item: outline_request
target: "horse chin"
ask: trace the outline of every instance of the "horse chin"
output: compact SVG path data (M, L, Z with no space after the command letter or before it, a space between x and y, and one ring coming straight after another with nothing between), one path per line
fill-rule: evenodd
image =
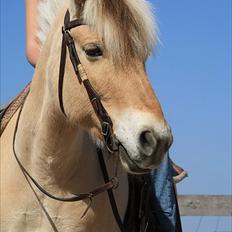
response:
M142 168L137 165L129 156L126 152L120 152L119 156L120 158L120 162L121 160L122 165L127 172L133 174L138 174L136 175L142 174L146 174L150 172L152 170L148 168Z
M131 158L130 157L127 150L123 149L121 150L120 148L119 152L119 156L121 163L124 168L126 172L137 175L146 174L150 172L151 172L152 168L151 167L145 168L141 167ZM92 130L90 134L89 132L90 137L94 143L97 147L103 149L105 148L105 144L104 143L101 139L97 137L95 132L94 134Z

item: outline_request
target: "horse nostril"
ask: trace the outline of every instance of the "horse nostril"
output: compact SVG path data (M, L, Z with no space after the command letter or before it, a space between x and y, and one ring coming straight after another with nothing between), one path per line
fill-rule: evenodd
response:
M140 142L141 146L144 151L144 154L147 156L151 156L153 153L157 145L157 141L153 133L151 132L153 131L145 130L147 131L143 131L140 136Z

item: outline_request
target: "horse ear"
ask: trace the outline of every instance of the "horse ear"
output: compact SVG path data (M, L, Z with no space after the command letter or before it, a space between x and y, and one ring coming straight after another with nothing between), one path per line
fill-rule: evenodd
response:
M85 5L86 0L70 0L69 7L70 14L71 18L80 18L82 14L84 7L84 3Z

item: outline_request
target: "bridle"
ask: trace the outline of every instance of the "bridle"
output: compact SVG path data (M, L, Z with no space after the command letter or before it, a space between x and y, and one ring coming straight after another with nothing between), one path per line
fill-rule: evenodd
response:
M66 116L63 103L63 96L62 92L63 88L63 83L65 70L66 58L66 53L67 47L69 52L69 56L75 72L77 78L81 86L83 84L96 115L101 125L101 131L104 138L105 145L110 153L114 153L116 146L118 142L113 133L113 123L106 110L101 102L100 97L95 90L91 84L88 78L84 68L81 63L76 49L74 41L69 31L73 28L83 25L81 21L77 19L70 22L70 16L69 11L67 11L64 20L64 25L62 28L62 35L63 33L61 52L60 66L59 75L58 93L60 108L64 115Z
M79 58L78 54L76 50L74 41L70 33L71 29L79 26L84 25L81 20L77 19L70 21L70 14L67 9L64 20L64 24L62 28L62 35L63 33L62 42L60 64L59 74L58 91L58 96L59 100L60 108L64 115L67 117L64 109L63 100L63 94L62 94L66 60L67 48L69 52L69 56L75 72L77 78L80 84L84 86L96 115L101 125L101 130L104 141L105 144L109 153L114 153L118 152L120 145L125 151L125 149L122 145L113 134L113 125L112 121L102 103L99 96L92 86L82 65ZM81 193L75 194L70 197L59 197L52 194L46 191L29 173L23 165L19 159L16 153L15 146L15 142L20 118L24 104L23 104L20 109L16 123L13 138L13 152L17 162L19 165L27 181L30 179L39 190L48 197L58 201L69 202L74 202L86 199L90 199L90 203L82 216L84 216L91 205L92 199L96 196L102 193L107 191L112 210L120 231L124 232L126 231L121 218L119 214L115 199L114 197L113 190L117 188L119 183L116 175L110 179L107 170L105 162L103 157L103 153L101 149L97 147L97 152L100 165L105 183L98 187L87 193Z

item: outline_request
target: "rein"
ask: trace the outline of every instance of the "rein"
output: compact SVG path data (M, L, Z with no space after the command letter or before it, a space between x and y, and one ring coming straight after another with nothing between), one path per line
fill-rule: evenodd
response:
M81 21L77 19L70 22L70 14L67 10L64 20L64 25L62 28L62 35L63 33L61 52L59 75L58 89L58 93L60 108L64 115L67 117L64 109L63 100L63 94L62 94L66 60L67 48L68 46L69 56L71 61L76 75L79 82L81 84L84 86L88 95L89 99L101 125L102 135L104 139L105 144L109 153L113 153L118 152L120 146L123 146L116 138L113 134L113 125L112 121L102 103L99 96L92 86L82 65L76 50L74 40L70 34L70 30L75 27L83 25ZM26 178L28 177L39 190L44 194L50 198L58 201L67 202L74 202L86 199L90 199L90 203L85 211L81 217L84 217L92 203L92 198L102 193L107 191L112 210L116 221L121 232L126 232L122 220L119 214L114 195L112 190L117 188L119 184L118 180L117 175L110 179L107 170L102 151L100 148L97 148L97 152L99 161L105 184L98 187L87 193L79 193L69 197L59 197L52 194L45 190L30 174L23 165L19 159L16 153L15 145L19 122L25 101L24 102L19 111L14 132L13 139L13 152L16 160L21 170Z

